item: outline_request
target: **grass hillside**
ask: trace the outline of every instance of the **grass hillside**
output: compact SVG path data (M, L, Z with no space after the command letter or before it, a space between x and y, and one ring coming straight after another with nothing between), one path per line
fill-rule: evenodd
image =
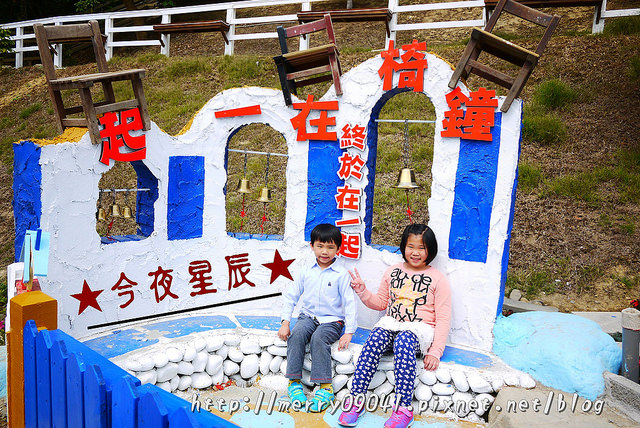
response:
M509 266L508 289L519 288L528 299L555 305L564 310L621 310L640 295L640 139L636 128L640 115L640 21L638 17L609 20L604 35L590 35L592 8L559 8L552 11L562 16L561 23L522 94L524 102L524 131ZM177 134L209 99L227 88L242 86L280 87L271 57L279 52L275 40L237 43L238 56L222 57L223 43L218 34L173 36L170 59L154 51L118 52L110 65L112 69L146 68L144 87L152 120L170 134ZM12 172L12 144L22 139L56 137L57 132L41 66L0 69L0 266L13 261ZM374 243L397 244L406 205L405 194L392 188L403 163L404 125L381 125L374 217ZM418 221L427 221L426 201L429 195L433 134L432 126L412 125L408 128L410 152L406 154L422 188L411 194L411 206ZM384 26L375 23L358 25L335 24L344 72L378 54L384 40ZM456 64L467 42L469 29L400 33L397 46L414 38L426 42L428 49L452 64ZM420 94L400 94L385 105L381 117L392 119L425 119L433 115L429 100ZM268 127L255 125L239 132L229 144L233 147L276 152L284 150L281 138ZM500 35L522 45L534 47L536 32L516 23L500 27ZM102 180L101 188L134 186L128 165L119 165ZM265 157L249 157L246 170L255 190L264 182ZM228 230L239 230L241 201L237 193L227 192ZM285 163L272 157L269 176L275 195L282 195ZM266 233L281 233L284 204L270 204ZM230 186L233 190L244 169L242 154L230 159ZM90 72L87 65L75 65L61 70L66 76ZM497 90L494 85L476 77L467 82L473 91L482 86ZM299 94L303 99L309 92L321 97L328 86L316 85ZM131 233L134 224L116 224L111 233ZM255 220L245 220L243 231L258 232L260 223ZM246 210L261 213L262 205L251 201ZM631 8L632 0L620 0L619 4ZM124 85L116 88L121 94L131 90ZM99 224L98 233L105 234L106 224ZM105 208L112 203L110 197L103 202ZM257 190L246 199L255 200ZM343 2L336 2L335 8L344 7Z

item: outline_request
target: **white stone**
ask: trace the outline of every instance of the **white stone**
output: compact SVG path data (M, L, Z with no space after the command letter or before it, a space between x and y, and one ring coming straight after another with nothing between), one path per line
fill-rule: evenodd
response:
M192 383L191 381L191 386L196 389L202 389L210 387L212 385L212 381L211 376L203 372L198 372L191 375Z
M236 362L229 360L225 360L223 364L224 375L231 376L240 372L240 367Z
M240 344L241 338L237 335L225 335L224 338L224 344L228 346L233 347L237 346Z
M212 376L222 371L222 365L224 360L219 355L213 354L209 354L205 370L210 376Z
M504 381L500 378L499 378L491 381L491 386L494 392L498 393L503 386L504 386Z
M338 391L342 389L347 383L349 379L350 378L346 375L339 374L339 375L334 376L332 380L332 384L334 391Z
M440 396L447 396L452 395L455 391L454 385L446 384L438 382L431 387L433 393Z
M252 354L258 354L261 352L261 348L259 344L253 340L245 339L241 341L240 345L240 349L244 355Z
M182 375L186 375L188 376L194 373L194 368L192 364L188 362L184 361L180 361L178 364L178 374Z
M335 396L338 402L342 403L349 392L350 391L346 388L345 388L343 389L342 389L335 394Z
M166 354L168 358L169 362L177 363L183 360L183 352L177 348L175 347L170 347L166 349Z
M284 360L282 356L274 356L271 361L269 365L269 370L273 373L277 373L280 371L280 367Z
M178 388L180 380L180 377L176 375L176 376L171 379L169 383L170 383L171 387L171 392L175 391Z
M385 395L386 396L392 392L394 388L392 384L387 381L386 381L374 389L374 394L378 396L378 397L382 399Z
M214 352L218 350L224 346L224 337L217 335L215 336L211 336L207 338L207 342L206 347L207 352Z
M350 351L346 350L337 350L332 353L332 358L341 364L346 364L350 362L352 357L352 355Z
M185 361L190 362L194 360L197 354L197 352L193 346L188 345L185 349L183 357L184 362Z
M529 375L525 373L524 372L521 376L520 374L519 380L520 386L526 389L530 389L535 388L536 384L535 380ZM491 392L492 391L485 391L487 392Z
M445 367L440 366L435 372L435 375L438 380L443 383L447 383L451 382L451 375L449 369Z
M147 384L145 383L155 384L157 379L157 375L156 370L151 370L137 373L136 377L140 380L141 384Z
M423 371L419 376L419 380L423 383L427 385L434 385L437 381L437 379L434 372L432 371Z
M506 376L505 375L504 380L505 384L509 386L516 386L514 387L520 386L520 383L519 376L515 374L510 374Z
M179 384L178 385L177 389L181 391L183 391L191 387L192 381L191 376L180 376Z
M286 357L287 353L287 349L288 348L274 345L272 345L267 348L267 351L271 354L275 356L279 356Z
M242 362L240 366L240 373L243 379L248 379L256 375L259 369L259 359L258 355L254 354L250 354L245 357Z
M393 371L394 369L394 365L393 361L380 361L380 362L377 369L383 371Z
M196 355L195 359L191 362L194 368L194 372L203 372L205 369L209 358L209 354L205 351L207 350L203 350L199 352Z
M471 390L476 393L489 393L493 391L491 385L488 381L478 374L473 372L467 376L467 380L469 384Z
M261 336L259 339L259 344L261 348L265 348L273 344L274 344L274 336Z
M198 337L194 340L193 345L196 350L196 352L199 352L205 349L207 344L205 339L201 337Z
M212 384L213 385L217 385L227 381L226 376L222 370L218 372L218 373L211 376Z
M488 411L490 407L493 403L495 399L493 395L485 393L481 393L476 396L475 399L478 404L478 408L474 411L477 416L482 416Z
M301 383L309 387L312 387L316 384L310 380L310 372L306 370L303 370L302 372Z
M224 359L226 359L228 355L229 347L225 345L224 344L221 348L214 352L220 356Z
M157 380L156 382L160 383L164 382L169 381L178 374L178 364L174 363L169 363L164 366L159 368L156 370L157 374Z
M445 409L446 407L447 402L451 401L449 397L443 398L439 396L432 396L431 400L429 400L429 406L427 407L433 411L441 411Z
M470 403L474 398L472 394L466 392L462 392L456 391L452 396L454 403L453 410L458 417L464 417L471 412Z
M237 347L231 347L229 348L228 357L229 359L237 363L241 363L244 357L244 355L241 350Z
M146 371L147 370L143 370L141 365L139 361L133 359L129 359L124 362L123 367L126 370L134 372L142 371Z
M280 347L286 347L287 345L287 341L284 341L279 338L280 337L276 337L278 336L274 337L274 345Z
M337 364L335 369L337 374L351 374L355 372L355 368L354 364L350 363L346 364Z
M273 359L272 355L265 351L266 352L262 352L260 356L259 367L260 372L263 376L268 374L270 370L270 364Z
M288 374L287 373L287 359L283 359L283 360L280 366L280 372L284 375Z
M373 376L368 388L369 389L371 390L376 388L386 381L387 377L386 378L386 373L381 371L376 371Z
M467 420L473 423L480 424L484 424L485 422L484 420L475 413L470 413L470 414L466 416L466 420Z
M395 374L393 370L389 371L386 371L386 376L388 381L393 385L395 385Z
M414 394L416 399L420 401L429 401L432 397L433 394L430 387L428 385L420 383L414 390Z
M169 360L166 354L157 352L159 353L154 353L152 356L153 361L156 368L160 368L163 367L168 364Z
M388 355L382 355L380 359L381 363L382 361L393 362L394 358L392 354Z
M140 369L139 371L145 372L150 370L154 368L155 366L154 360L150 357L148 356L141 356L138 360L138 361L140 365Z
M469 389L469 385L467 381L466 375L462 371L456 370L451 370L451 378L456 389L461 392L467 392Z
M305 357L305 358L303 361L303 369L310 371L311 369L312 363L310 358L309 357Z
M231 378L235 384L238 388L245 388L249 386L247 381L244 379L238 374L234 375L232 375Z
M169 381L165 381L167 382L157 383L156 386L168 392L171 392L171 385Z

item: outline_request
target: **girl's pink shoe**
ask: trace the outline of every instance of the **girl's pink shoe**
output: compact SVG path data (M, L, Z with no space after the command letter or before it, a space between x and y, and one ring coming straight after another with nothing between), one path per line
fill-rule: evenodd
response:
M404 407L400 407L395 411L394 411L389 419L385 422L384 427L387 428L406 428L412 425L413 421L414 421L413 412Z
M349 427L353 427L357 425L358 419L364 411L364 406L358 411L356 406L352 406L350 410L343 411L339 417L338 422L341 426Z

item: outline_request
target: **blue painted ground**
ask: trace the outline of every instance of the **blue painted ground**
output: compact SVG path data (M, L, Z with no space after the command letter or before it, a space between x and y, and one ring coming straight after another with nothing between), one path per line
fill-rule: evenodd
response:
M158 338L165 337L170 339L180 337L194 333L223 329L234 329L239 326L246 329L265 330L275 332L280 328L280 319L276 316L262 316L240 315L236 316L237 324L231 318L221 315L203 316L189 317L151 323L134 329L116 330L104 336L84 342L89 347L107 358L112 358L119 355L158 343ZM447 345L441 360L478 368L491 366L492 362L489 356L476 352L453 347ZM370 333L368 329L358 328L353 337L352 343L363 345ZM292 320L292 327L296 321Z

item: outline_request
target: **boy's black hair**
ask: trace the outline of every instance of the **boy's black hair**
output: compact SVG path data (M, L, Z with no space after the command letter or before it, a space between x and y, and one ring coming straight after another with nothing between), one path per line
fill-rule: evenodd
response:
M426 264L429 265L432 260L436 257L438 249L436 238L434 233L431 228L424 224L411 224L405 228L401 239L400 248L403 258L406 262L405 251L409 235L417 235L422 237L422 240L427 250L427 255Z
M314 227L311 233L311 244L313 245L315 241L326 243L334 243L339 249L342 241L342 236L339 228L331 224L323 223L325 224L319 224Z

